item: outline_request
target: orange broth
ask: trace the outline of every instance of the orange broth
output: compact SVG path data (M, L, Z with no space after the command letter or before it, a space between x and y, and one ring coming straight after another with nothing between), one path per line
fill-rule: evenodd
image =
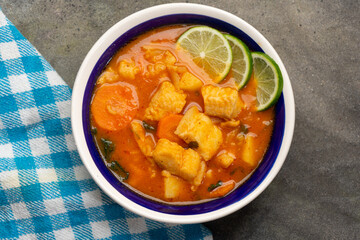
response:
M129 124L121 130L114 131L103 129L94 120L93 114L91 111L91 127L97 131L93 136L99 151L106 162L116 161L129 173L129 177L123 183L146 197L179 204L210 199L219 196L208 189L211 184L215 184L220 180L224 183L231 181L236 183L233 190L247 179L262 160L270 141L274 124L274 107L262 112L255 111L256 95L256 82L252 77L249 82L243 89L239 90L239 95L245 106L236 119L248 127L247 134L253 137L256 145L255 157L257 162L256 166L251 166L242 159L243 143L234 137L241 132L240 127L234 128L220 126L221 119L212 118L214 123L222 131L223 143L218 150L218 154L225 150L231 151L237 157L227 169L222 167L214 160L216 153L211 160L206 162L207 170L201 184L195 191L191 190L191 185L183 179L183 189L178 197L169 199L164 197L164 178L161 173L162 169L148 160L140 151ZM115 54L104 70L105 71L110 68L117 69L120 62L125 59L131 59L140 70L134 79L119 78L115 83L96 84L93 94L93 98L103 86L114 84L117 82L131 84L137 92L138 109L133 119L143 120L145 111L152 97L162 81L170 80L170 76L152 77L147 74L147 67L150 63L145 58L144 46L154 46L161 49L170 51L177 59L176 66L184 66L191 73L199 78L205 84L212 82L206 73L189 60L187 55L175 49L175 44L178 37L192 26L188 25L177 25L158 28L142 34L122 48ZM203 110L204 104L200 91L194 92L188 92L184 91L187 95L185 106L180 114L184 114L189 107L195 104ZM105 154L101 139L109 139L115 147L110 159L105 160ZM234 86L231 70L227 77L217 86ZM146 133L158 141L155 132ZM157 122L149 121L151 125L156 127Z

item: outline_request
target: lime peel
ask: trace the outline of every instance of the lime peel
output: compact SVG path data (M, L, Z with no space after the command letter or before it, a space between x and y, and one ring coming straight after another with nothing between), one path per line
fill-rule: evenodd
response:
M232 67L233 77L236 86L238 90L244 87L248 82L251 77L253 66L253 62L251 53L249 49L245 43L244 43L239 39L229 34L224 34L225 37L228 41L232 49L233 57Z
M257 105L256 107L257 111L263 111L269 108L275 104L280 96L282 91L283 85L283 80L281 72L279 67L273 59L264 53L258 52L252 52L253 62L253 66L254 78L257 84L256 95L257 101Z

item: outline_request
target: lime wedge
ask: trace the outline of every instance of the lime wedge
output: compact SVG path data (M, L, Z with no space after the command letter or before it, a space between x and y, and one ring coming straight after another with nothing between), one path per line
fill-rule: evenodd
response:
M200 26L191 28L181 35L177 41L177 48L182 48L191 55L193 61L208 74L215 83L217 83L224 79L230 70L232 63L232 53L231 48L228 42L224 36L217 30L210 27L204 26Z
M231 47L233 56L232 68L233 76L237 89L241 89L242 88L246 85L250 78L252 73L252 65L253 63L251 54L248 47L239 39L231 35L225 33L225 37L228 41Z
M274 60L267 55L263 53L257 52L252 53L253 60L253 64L254 78L257 84L256 94L257 102L257 111L262 111L267 109L275 104L280 96L282 91L283 84L283 80L281 72L278 66Z

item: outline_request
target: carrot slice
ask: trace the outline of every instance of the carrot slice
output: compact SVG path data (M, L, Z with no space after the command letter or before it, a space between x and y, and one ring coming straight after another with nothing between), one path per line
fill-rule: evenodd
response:
M135 87L129 84L125 83L117 83L115 84L105 84L100 87L96 92L93 98L91 106L91 112L94 119L98 127L108 130L113 131L121 130L127 126L135 116L137 112L139 103Z
M159 121L156 134L158 138L164 138L177 143L180 145L184 145L186 143L174 133L181 120L183 116L184 115L175 114L171 114L166 116Z
M210 196L214 198L215 197L221 197L225 195L231 191L235 186L235 182L232 180L231 180L224 183L219 187L216 188L210 192Z

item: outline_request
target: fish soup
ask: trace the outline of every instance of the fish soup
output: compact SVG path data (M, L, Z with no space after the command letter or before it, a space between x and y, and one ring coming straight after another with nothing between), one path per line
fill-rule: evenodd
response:
M257 167L265 154L271 139L275 115L273 106L264 111L256 111L256 92L257 82L253 75L244 87L238 90L232 67L221 81L214 81L214 77L202 68L194 58L177 44L179 37L194 26L190 25L175 25L154 29L141 35L134 39L116 53L98 78L94 90L90 109L91 131L98 150L109 170L124 184L145 197L176 204L185 204L208 200L225 196L245 181Z

